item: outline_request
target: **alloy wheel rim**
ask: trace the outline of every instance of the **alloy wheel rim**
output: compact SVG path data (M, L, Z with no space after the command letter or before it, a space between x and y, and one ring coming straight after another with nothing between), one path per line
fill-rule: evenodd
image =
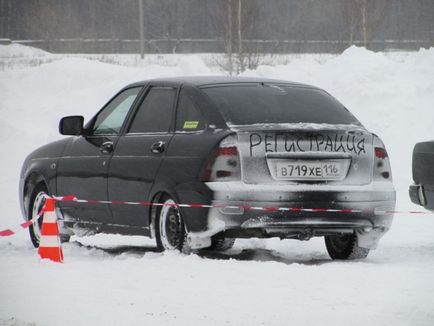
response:
M174 250L179 248L181 243L182 229L182 222L180 214L178 207L174 206L177 204L171 199L169 199L164 202L161 210L159 222L160 236L162 244L165 249Z
M39 192L35 198L32 209L32 213L31 218L32 219L36 218L40 213L45 203L45 193L43 192ZM41 236L42 218L40 218L35 222L33 224L33 232L36 239L39 243Z

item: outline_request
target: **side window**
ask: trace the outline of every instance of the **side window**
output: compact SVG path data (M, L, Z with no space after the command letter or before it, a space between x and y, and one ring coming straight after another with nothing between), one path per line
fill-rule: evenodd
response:
M133 133L164 132L168 132L170 127L172 116L173 106L176 93L174 88L153 87L146 96L135 115L135 116L128 132Z
M176 122L176 131L195 131L204 129L205 123L202 115L200 110L194 103L188 94L184 91L182 91L179 99L177 111Z
M140 91L143 87L136 87L125 90L121 93L112 100L99 114L96 119L92 130L92 134L96 135L103 134L118 134L127 115L131 107Z

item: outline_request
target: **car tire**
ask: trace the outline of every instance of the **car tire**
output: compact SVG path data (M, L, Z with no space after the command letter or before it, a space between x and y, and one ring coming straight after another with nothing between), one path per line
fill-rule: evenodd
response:
M43 183L38 183L35 187L32 192L29 203L27 217L28 220L33 219L40 212L44 205L45 201L45 195L49 193L46 187ZM29 232L31 241L34 247L37 248L39 247L43 217L40 217L38 221L33 224L29 227ZM70 235L66 234L60 234L59 236L62 243L70 241Z
M32 192L30 197L28 209L27 218L29 220L33 219L36 215L40 213L44 205L45 201L44 195L48 193L47 189L43 183L38 183L35 187ZM39 242L40 242L42 222L43 218L41 217L33 224L29 226L29 232L31 241L34 247L37 248L39 247Z
M213 239L212 241L212 245L208 248L205 250L209 250L219 252L225 251L231 249L234 245L236 239L234 238L219 238L217 239Z
M359 247L357 243L357 236L355 232L351 234L325 236L325 242L327 250L331 258L335 260L348 260L363 259L367 257L370 251L369 249Z
M156 238L157 246L160 251L172 251L176 250L188 255L192 252L187 241L187 233L183 217L181 212L177 206L175 201L169 196L164 196L160 202L162 204L157 213L157 217L155 223Z

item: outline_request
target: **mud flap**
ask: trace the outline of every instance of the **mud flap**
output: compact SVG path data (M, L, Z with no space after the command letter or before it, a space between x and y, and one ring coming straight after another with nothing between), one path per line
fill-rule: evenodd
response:
M198 249L210 247L212 243L211 237L220 232L224 231L226 227L225 223L219 219L214 221L213 221L206 231L200 232L189 232L187 236L187 242L191 249Z
M356 231L357 237L357 243L359 247L369 249L376 249L377 246L379 241L382 237L387 231L382 227L378 227L380 228L375 228L368 232L363 231L359 230Z

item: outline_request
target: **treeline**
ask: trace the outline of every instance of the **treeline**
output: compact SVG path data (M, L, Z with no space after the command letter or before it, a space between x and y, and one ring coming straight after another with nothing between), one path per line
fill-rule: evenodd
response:
M375 50L398 48L410 49L434 45L434 0L143 0L145 52L240 52L244 51L251 52L338 52L353 44L362 45ZM56 52L138 52L139 27L138 0L0 0L0 38L37 41L40 47ZM100 46L106 42L109 46Z

